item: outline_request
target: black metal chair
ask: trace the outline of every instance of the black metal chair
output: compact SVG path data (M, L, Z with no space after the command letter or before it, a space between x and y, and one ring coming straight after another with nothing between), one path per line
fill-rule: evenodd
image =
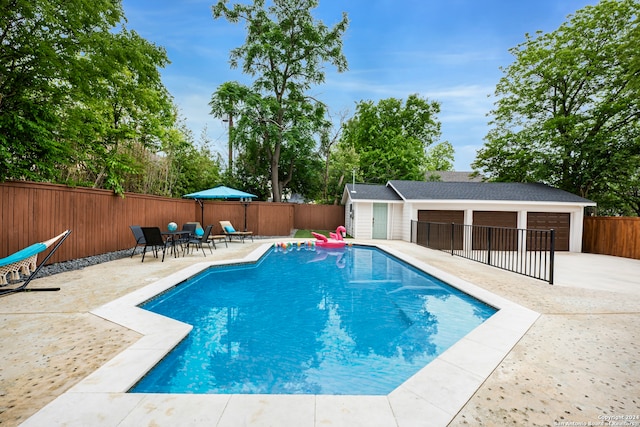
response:
M183 231L187 231L191 232L190 237L194 237L196 232L197 226L198 228L198 223L184 223L182 229Z
M146 246L146 242L144 236L142 232L141 226L137 225L131 225L130 228L136 241L136 243L133 248L131 256L132 258L135 253L135 251L138 246Z
M191 238L187 243L186 241L186 247L184 253L188 251L191 244L192 244L198 247L203 250L203 254L206 258L206 254L204 250L205 243L209 248L212 254L213 252L209 238L210 233L213 226L208 224L204 230L203 235L199 237L195 238Z
M162 235L161 231L159 227L141 227L142 232L145 240L145 246L143 251L142 262L144 262L144 258L148 247L152 248L154 252L154 257L158 258L158 250L162 249L162 263L164 260L167 247L171 245L171 241L165 241Z
M192 239L196 237L196 230L199 224L200 223L185 223L182 227L182 231L188 231L190 234L181 234L176 242L178 244L180 244L181 248L185 245Z

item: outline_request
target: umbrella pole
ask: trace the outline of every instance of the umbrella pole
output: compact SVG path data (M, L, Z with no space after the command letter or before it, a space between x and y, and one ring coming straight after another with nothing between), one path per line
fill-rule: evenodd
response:
M195 199L199 204L201 208L201 226L205 227L204 226L204 207L203 202L199 199Z

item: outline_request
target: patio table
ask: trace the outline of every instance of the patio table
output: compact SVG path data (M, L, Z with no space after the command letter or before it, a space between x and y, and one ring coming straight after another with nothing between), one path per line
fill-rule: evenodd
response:
M191 232L187 230L177 230L173 231L163 231L160 233L168 239L171 243L172 253L174 254L174 258L177 258L176 243L180 241L183 235L190 236Z

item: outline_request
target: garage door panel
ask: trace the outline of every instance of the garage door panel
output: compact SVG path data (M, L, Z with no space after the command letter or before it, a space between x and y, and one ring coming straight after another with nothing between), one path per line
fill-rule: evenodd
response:
M499 227L504 227L517 228L517 212L505 211L473 211L473 224L477 225Z
M444 223L451 224L449 223L464 224L464 211L460 210L418 210L418 221L440 223Z
M460 224L464 224L464 211L442 210L418 210L418 219L417 243L435 249L451 249L451 239L452 241L451 223ZM454 249L459 250L463 249L463 235L461 227L455 227L453 238Z
M570 213L544 212L529 212L527 219L527 228L531 230L546 230L555 229L555 250L560 251L569 251L570 229ZM535 239L530 240L535 241Z
M516 231L517 227L517 212L503 211L473 211L473 233L472 246L474 250L504 250L512 251L517 249L518 236Z

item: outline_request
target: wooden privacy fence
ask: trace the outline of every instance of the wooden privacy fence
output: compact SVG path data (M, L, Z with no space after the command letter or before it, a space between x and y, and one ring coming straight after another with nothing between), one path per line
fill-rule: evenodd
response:
M583 252L598 254L603 254L636 259L640 259L640 218L634 217L584 217L583 242Z
M293 229L333 230L344 223L344 206L337 206L258 202L245 203L232 201L206 201L201 205L192 199L178 199L129 193L123 198L107 190L83 188L73 188L61 185L13 181L0 184L0 259L34 243L44 241L69 228L74 231L49 261L53 263L132 248L134 243L129 225L156 226L166 230L168 222L183 223L193 221L205 222L201 225L214 224L213 233L221 233L219 220L229 220L240 231L246 227L257 236L289 236Z

